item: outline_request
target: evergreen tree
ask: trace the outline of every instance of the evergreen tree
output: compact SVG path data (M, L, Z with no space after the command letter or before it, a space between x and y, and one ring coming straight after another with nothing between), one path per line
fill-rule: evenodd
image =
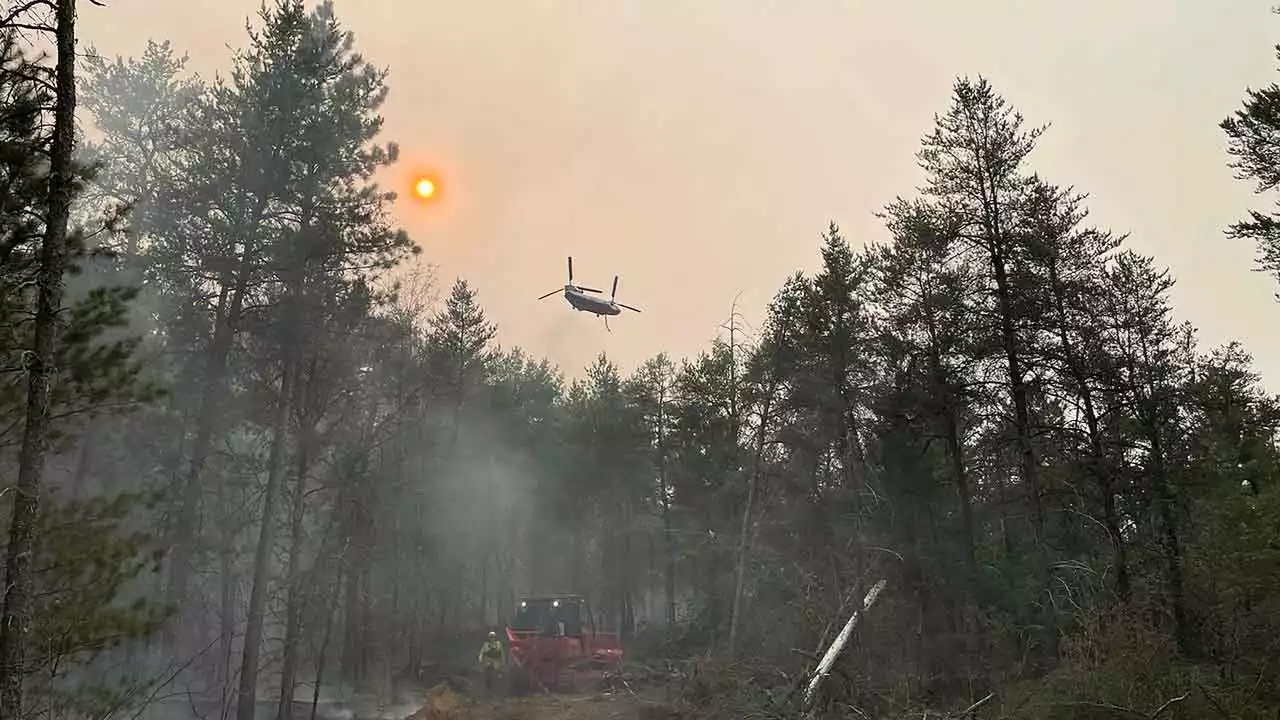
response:
M486 317L478 302L478 294L465 280L458 278L453 285L444 307L431 320L428 344L440 387L447 392L457 408L461 408L475 388L486 379L493 356L491 344L496 334L496 328Z
M263 29L250 33L250 49L237 64L233 86L216 92L213 106L223 128L240 127L242 145L279 148L280 156L265 163L244 151L239 157L259 193L250 215L259 231L256 255L241 254L242 273L256 273L264 294L280 303L280 310L270 318L276 343L269 351L279 369L278 393L269 429L271 445L260 531L257 541L237 713L242 720L253 717L262 631L270 574L269 561L294 411L305 355L313 352L319 329L312 321L319 300L334 294L348 279L393 266L414 249L405 234L390 225L387 204L395 197L370 182L375 171L395 160L395 149L375 142L383 122L377 112L386 95L385 72L371 67L354 49L354 37L340 27L329 2L308 12L300 0L281 0L273 10L263 10ZM293 684L292 664L286 664L286 687ZM292 704L282 703L281 709L287 717Z
M1273 83L1263 88L1248 90L1241 108L1221 122L1220 127L1228 139L1228 152L1231 158L1230 166L1237 171L1239 179L1254 181L1256 194L1270 193L1280 187L1280 85ZM1228 236L1254 241L1257 249L1257 269L1270 274L1280 283L1280 220L1275 212L1269 213L1251 210L1248 218L1232 225L1228 230ZM1280 45L1276 45L1276 55L1280 58Z
M0 716L22 718L30 628L41 598L35 594L40 568L33 563L41 548L40 522L46 458L68 416L117 402L127 403L135 396L137 368L129 360L135 341L104 336L104 330L121 325L132 288L96 288L79 298L66 293L66 276L84 262L84 234L71 226L72 203L83 186L86 169L75 162L75 0L61 0L54 8L51 31L57 51L53 68L28 60L18 48L16 34L27 18L19 13L7 17L16 24L0 28L0 86L13 91L1 117L4 181L9 190L0 219L0 328L0 350L6 358L22 357L21 363L4 363L25 373L25 393L0 399L21 406L21 438L17 459L17 480L8 531L4 602L0 617Z
M650 438L651 457L649 470L656 481L652 490L662 525L663 555L663 584L666 612L665 621L670 626L674 626L677 620L676 579L676 553L672 506L673 492L670 475L671 453L671 430L676 388L676 366L666 354L660 354L644 362L628 381L628 390L644 422L644 427Z
M991 341L1004 362L1014 445L1017 449L1017 481L1027 497L1033 546L1037 552L1043 551L1043 490L1036 459L1029 379L1031 351L1035 341L1026 325L1027 309L1023 289L1016 285L1016 267L1024 260L1020 216L1029 181L1025 163L1043 129L1024 129L1024 119L983 79L965 79L955 82L952 104L923 142L918 161L927 174L926 194L954 216L949 220L968 253L985 267L981 280L985 299L970 310L988 317L992 330ZM1045 565L1043 556L1035 564Z

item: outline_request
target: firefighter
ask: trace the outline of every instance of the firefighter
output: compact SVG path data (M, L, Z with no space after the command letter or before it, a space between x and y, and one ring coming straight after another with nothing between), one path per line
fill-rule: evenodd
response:
M479 653L478 660L483 672L486 691L492 691L495 678L503 670L505 649L496 632L490 631L487 639Z

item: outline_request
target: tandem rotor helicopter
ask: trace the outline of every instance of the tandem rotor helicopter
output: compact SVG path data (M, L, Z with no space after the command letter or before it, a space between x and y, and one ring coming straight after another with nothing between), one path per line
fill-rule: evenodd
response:
M573 264L571 255L568 259L568 282L560 289L550 291L537 299L543 300L559 293L563 293L564 298L575 310L590 312L602 318L607 330L611 331L608 324L608 317L619 315L623 308L638 313L640 309L615 301L619 277L615 275L611 294L608 300L598 296L603 291L574 284L573 279Z

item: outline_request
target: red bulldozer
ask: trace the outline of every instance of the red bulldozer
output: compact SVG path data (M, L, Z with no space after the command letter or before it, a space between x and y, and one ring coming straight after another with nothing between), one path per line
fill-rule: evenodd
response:
M525 692L532 687L545 691L576 691L594 685L598 686L608 679L619 675L623 656L618 633L597 631L587 599L579 595L564 594L522 598L515 614L506 629L509 646L510 675L515 693Z

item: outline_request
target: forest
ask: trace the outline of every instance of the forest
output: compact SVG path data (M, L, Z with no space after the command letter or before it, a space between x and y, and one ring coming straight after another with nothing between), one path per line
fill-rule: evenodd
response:
M443 279L393 217L394 194L374 181L399 153L380 128L389 72L363 56L328 1L272 0L251 23L226 75L206 80L189 71L182 50L157 40L129 58L76 51L75 0L8 1L0 15L0 521L5 557L0 633L0 718L316 718L316 704L352 691L393 696L473 663L475 649L524 592L584 592L602 624L620 632L636 674L662 679L685 718L936 717L976 704L969 717L1266 719L1280 713L1280 399L1263 385L1244 346L1205 347L1169 301L1174 279L1158 260L1127 248L1125 235L1091 224L1084 192L1035 172L1036 126L982 77L959 77L934 119L921 118L920 187L882 207L884 238L850 238L815 218L816 271L791 275L752 334L735 319L694 358L655 355L630 373L602 354L586 369L562 369L503 342L476 289L464 279ZM1280 86L1248 91L1220 128L1224 160L1264 195L1280 184ZM1244 209L1228 237L1259 247L1258 269L1280 278L1279 215ZM872 586L882 582L815 702L801 703L800 692L829 644Z

